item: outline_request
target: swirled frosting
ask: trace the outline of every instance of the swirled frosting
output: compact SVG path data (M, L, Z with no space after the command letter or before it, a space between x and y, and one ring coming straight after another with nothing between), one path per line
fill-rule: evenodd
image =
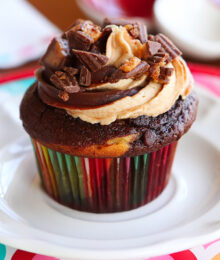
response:
M56 68L47 63L47 57L53 50L48 50L42 62L46 68L44 78L50 76L50 80L54 85L54 90L48 89L48 85L39 76L39 95L43 101L50 105L64 109L71 116L93 124L98 123L102 125L108 125L117 120L122 119L135 118L139 116L145 115L154 117L166 112L175 104L176 101L180 96L183 100L191 91L193 83L191 75L185 62L179 55L178 49L163 35L143 37L143 25L136 23L123 25L108 25L101 29L89 22L89 26L81 23L76 24L71 30L66 33L62 41L73 47L71 51L66 51L67 55L55 62L60 66ZM80 40L84 44L82 49L78 48ZM94 39L91 28L96 31ZM60 44L55 43L56 48L60 48ZM74 61L71 64L71 56ZM54 98L57 92L58 98ZM76 100L78 96L78 103Z

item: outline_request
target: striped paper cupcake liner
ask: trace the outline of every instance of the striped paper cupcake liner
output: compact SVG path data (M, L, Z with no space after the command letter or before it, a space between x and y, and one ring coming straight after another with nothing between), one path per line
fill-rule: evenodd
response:
M116 212L131 210L146 204L153 200L163 191L167 184L170 176L172 164L174 157L177 142L175 142L155 152L134 157L116 158L88 158L73 156L52 150L32 139L39 171L43 186L49 196L62 204L78 210L97 213Z

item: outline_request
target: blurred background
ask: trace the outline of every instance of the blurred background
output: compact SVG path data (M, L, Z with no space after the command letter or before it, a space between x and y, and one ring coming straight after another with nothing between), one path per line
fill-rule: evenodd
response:
M1 34L0 49L0 83L11 78L12 73L17 77L31 74L38 65L38 60L44 52L52 37L64 30L78 18L88 18L100 24L102 20L105 16L128 17L137 17L145 22L148 28L148 32L162 32L169 36L182 51L187 61L199 64L210 64L220 67L220 0L61 0L9 0L1 2L0 19L0 30Z

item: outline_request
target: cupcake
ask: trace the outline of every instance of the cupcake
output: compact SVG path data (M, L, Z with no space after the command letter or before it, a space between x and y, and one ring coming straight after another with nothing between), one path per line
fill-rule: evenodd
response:
M36 82L28 89L23 98L20 108L20 114L25 130L30 136L35 153L40 177L45 190L50 197L62 204L77 210L99 213L127 211L145 205L160 195L168 183L174 158L177 142L183 134L187 132L196 117L198 101L194 92L192 76L177 47L163 34L152 35L148 34L145 25L139 22L122 19L105 19L102 27L96 25L90 21L84 20L78 20L64 33L59 37L53 39L41 61L42 67L36 73Z

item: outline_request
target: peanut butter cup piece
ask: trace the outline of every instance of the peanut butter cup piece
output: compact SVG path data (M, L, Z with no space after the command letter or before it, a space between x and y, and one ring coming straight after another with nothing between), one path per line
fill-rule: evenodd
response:
M69 30L65 33L66 37L68 40L70 49L74 49L85 50L85 51L89 50L92 43L93 43L100 37L101 33L101 28L90 21L86 20L80 20L79 23L74 26Z
M68 40L70 49L73 49L86 50L86 51L90 49L91 44L94 42L93 39L93 38L81 31L77 31L71 30L66 33L66 36Z
M111 81L109 82L115 82L121 79L135 78L136 79L140 77L144 74L148 72L149 67L150 67L148 63L144 61L141 61L135 68L128 72L124 72L121 68L117 69L112 75L109 80Z
M74 76L72 77L68 75L68 74L61 71L57 71L50 77L50 81L59 89L63 90L68 93L75 93L80 91L80 88L76 79Z
M158 53L159 49L160 51L161 45L160 43L148 40L145 45L146 47L146 55L147 57L151 57Z
M61 69L65 66L69 65L71 61L70 58L70 56L68 42L66 39L58 38L54 38L48 47L48 48L46 52L42 58L41 57L40 63L44 66L54 71L55 70L59 70Z
M172 74L174 70L174 68L161 67L160 69L160 73L158 79L159 82L162 83L167 83L169 82L169 78Z
M107 65L103 67L99 70L93 73L92 74L92 83L96 83L95 84L99 83L108 82L110 77L111 77L113 73L118 69L112 65Z
M77 50L73 49L72 51L73 53L82 64L86 66L89 70L93 72L97 71L103 67L108 61L108 57L104 55L100 54L92 53L90 52Z
M142 44L144 44L147 40L147 30L146 25L143 25L145 24L138 22L134 22L136 23L129 24L127 27L127 29L131 36L136 39L139 39Z
M147 30L146 25L142 24L144 23L137 22L137 26L139 31L139 35L138 37L141 43L144 44L147 40Z
M84 66L82 66L80 73L80 75L79 84L83 86L89 86L91 83L91 72Z
M164 35L160 33L155 36L155 40L161 44L165 51L169 54L169 58L168 60L169 62L176 58L178 56L182 55L182 53L168 38Z

